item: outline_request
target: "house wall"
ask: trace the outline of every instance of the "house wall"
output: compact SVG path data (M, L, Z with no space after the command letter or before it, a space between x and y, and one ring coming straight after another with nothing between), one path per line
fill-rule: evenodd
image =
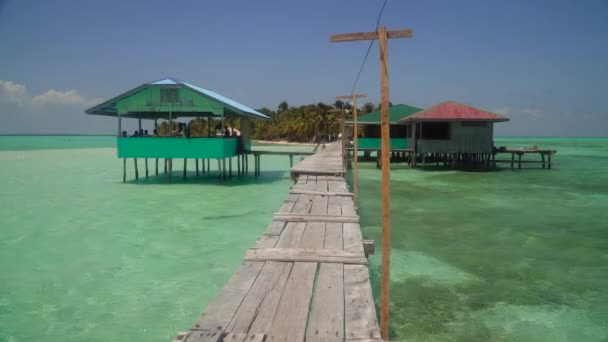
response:
M462 122L450 122L450 140L435 140L417 139L417 151L420 153L491 153L493 148L493 123L489 122L484 127L474 126L463 126ZM408 139L408 148L414 149L414 139Z

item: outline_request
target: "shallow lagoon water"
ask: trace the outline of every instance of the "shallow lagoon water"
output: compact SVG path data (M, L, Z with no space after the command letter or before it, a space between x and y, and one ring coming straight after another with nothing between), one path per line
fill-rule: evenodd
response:
M121 184L122 168L111 137L0 137L0 176L3 181L0 196L0 341L29 341L44 337L51 341L169 341L177 331L187 329L239 265L244 253L262 232L292 185L288 175L289 159L285 156L263 156L262 175L257 181L251 176L219 184L214 173L196 179L191 162L188 180L181 180L181 163L175 161L173 183L162 177ZM534 145L558 149L555 170L503 170L489 173L409 169L395 164L392 179L392 216L393 224L391 332L394 340L431 341L605 341L608 337L608 183L608 139L529 139L502 139L497 143L515 147ZM360 163L360 212L365 236L380 242L380 174L373 163ZM371 258L371 271L375 297L379 300L379 252ZM290 149L307 147L275 146L263 148ZM133 179L132 164L128 164L128 179Z
M392 282L391 331L393 339L405 339L412 341L605 341L608 337L608 201L608 139L502 138L496 144L514 147L537 145L541 148L557 149L554 170L543 170L538 167L512 171L506 163L496 172L466 172L439 170L432 168L414 170L395 164L391 173L392 209ZM374 163L362 163L360 174L360 213L365 237L381 241L380 214L380 175ZM375 298L379 299L379 272L380 254L373 256L371 269Z

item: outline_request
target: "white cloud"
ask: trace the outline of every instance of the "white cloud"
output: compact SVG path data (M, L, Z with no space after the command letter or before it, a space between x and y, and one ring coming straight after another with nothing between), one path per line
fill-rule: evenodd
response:
M79 94L77 90L72 89L72 90L63 91L51 89L41 94L34 96L30 96L25 85L19 84L12 81L6 81L0 80L0 102L11 103L17 104L19 106L31 106L38 107L51 105L60 106L67 106L84 107L93 105L100 102L102 99L88 99Z
M14 82L9 80L9 81L0 80L0 102L15 103L20 106L25 104L29 97L27 90L25 86Z
M496 107L491 109L491 112L497 113L498 114L507 115L512 112L512 111L511 107L507 106L502 106L500 107Z
M34 96L31 100L31 103L36 106L53 105L68 105L85 106L92 105L100 101L97 99L87 99L82 96L74 89L66 91L60 91L52 89L44 93L39 95Z

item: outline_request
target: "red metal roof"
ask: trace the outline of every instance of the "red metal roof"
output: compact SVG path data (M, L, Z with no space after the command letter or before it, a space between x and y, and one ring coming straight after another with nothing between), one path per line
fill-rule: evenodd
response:
M508 121L509 119L503 116L486 111L463 104L453 101L447 101L421 111L407 117L398 122L421 121L492 121L496 122L503 121Z

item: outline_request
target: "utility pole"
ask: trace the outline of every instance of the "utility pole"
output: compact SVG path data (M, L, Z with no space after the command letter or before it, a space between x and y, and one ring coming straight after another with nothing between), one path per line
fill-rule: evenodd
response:
M330 42L342 42L379 39L380 52L381 103L381 140L382 138L381 150L382 182L381 181L382 199L382 265L380 319L382 339L389 340L389 314L390 292L390 249L391 245L390 238L391 234L390 215L390 163L389 154L390 147L389 96L388 73L388 53L387 40L391 38L408 38L413 36L412 30L408 29L387 31L386 26L379 26L376 32L352 33L334 35L330 36Z
M358 120L357 105L357 98L365 98L368 96L365 94L351 94L353 95L338 96L334 97L338 100L341 99L352 99L353 103L353 140L354 171L354 177L353 181L354 189L354 202L358 207L358 127L357 118Z

